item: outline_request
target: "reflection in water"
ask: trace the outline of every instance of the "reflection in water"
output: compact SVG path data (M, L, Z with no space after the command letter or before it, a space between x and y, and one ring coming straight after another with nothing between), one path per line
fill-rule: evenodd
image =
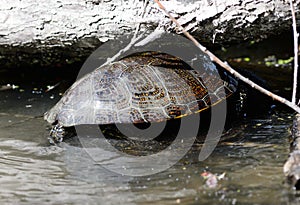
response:
M71 143L66 142L56 146L49 146L46 137L47 133L46 124L40 116L44 111L53 105L54 101L50 100L49 96L34 96L35 100L31 100L32 107L26 107L27 100L34 98L30 95L24 96L22 101L16 100L14 91L5 92L0 95L5 95L5 99L1 97L0 124L0 202L11 204L39 204L43 203L58 204L172 204L180 203L189 204L274 204L292 202L296 203L298 199L292 194L291 190L283 184L284 177L282 173L282 167L289 150L288 135L288 129L291 124L291 118L286 114L279 114L257 119L251 119L243 124L234 134L234 139L221 142L212 155L202 163L197 160L201 146L196 146L177 164L164 172L154 175L142 177L132 177L122 176L111 172L96 164L82 148ZM220 174L226 171L226 178L221 181L216 189L209 189L204 186L204 179L200 176L203 171L207 171Z

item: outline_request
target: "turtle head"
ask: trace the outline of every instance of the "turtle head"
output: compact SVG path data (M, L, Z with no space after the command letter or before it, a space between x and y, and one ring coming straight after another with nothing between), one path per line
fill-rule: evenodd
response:
M53 144L59 143L62 142L65 135L65 130L63 126L58 123L54 125L53 125L50 131L49 136L48 138L50 143Z

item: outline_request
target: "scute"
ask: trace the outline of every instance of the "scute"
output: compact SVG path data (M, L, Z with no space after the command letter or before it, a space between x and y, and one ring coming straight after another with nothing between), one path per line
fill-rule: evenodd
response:
M67 127L82 124L101 124L124 123L156 122L191 114L207 108L212 105L224 99L232 93L234 85L231 83L225 83L217 76L210 73L194 70L178 58L165 54L153 52L148 52L137 55L133 55L97 69L75 82L58 103L49 111L44 116L49 123L53 123L58 121L60 125ZM226 89L226 93L222 92Z

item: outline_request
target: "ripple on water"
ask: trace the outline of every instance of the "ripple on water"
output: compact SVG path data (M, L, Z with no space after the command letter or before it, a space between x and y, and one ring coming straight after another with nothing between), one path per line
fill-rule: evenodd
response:
M67 143L63 143L58 146L49 146L46 137L47 133L46 124L42 118L37 118L27 113L21 113L20 109L15 111L12 103L9 112L3 113L5 109L0 110L0 175L0 204L120 204L235 204L273 204L293 202L297 200L283 184L282 166L288 154L288 128L292 122L285 113L278 115L263 117L246 121L243 127L235 136L234 140L220 143L212 155L206 160L202 162L197 161L198 152L200 148L191 151L188 156L166 171L152 176L138 177L128 177L115 174L97 165L81 147ZM209 171L220 174L226 171L226 178L221 181L216 189L208 189L204 186L205 182L200 175L204 171ZM49 103L48 105L42 105L46 108L53 105Z

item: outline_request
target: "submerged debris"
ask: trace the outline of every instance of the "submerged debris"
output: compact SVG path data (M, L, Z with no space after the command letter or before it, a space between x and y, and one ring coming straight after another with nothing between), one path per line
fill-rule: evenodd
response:
M226 173L225 172L220 175L217 175L210 172L204 172L200 175L206 180L205 182L207 187L210 188L216 188L218 185L218 181L224 179Z
M17 85L11 84L13 85L9 84L5 84L7 85L0 85L0 91L8 90L13 89L13 90L19 88L19 86Z
M60 85L60 82L56 83L56 84L52 86L53 85L48 85L47 88L48 89L44 91L47 92L48 92L56 88L56 87Z

